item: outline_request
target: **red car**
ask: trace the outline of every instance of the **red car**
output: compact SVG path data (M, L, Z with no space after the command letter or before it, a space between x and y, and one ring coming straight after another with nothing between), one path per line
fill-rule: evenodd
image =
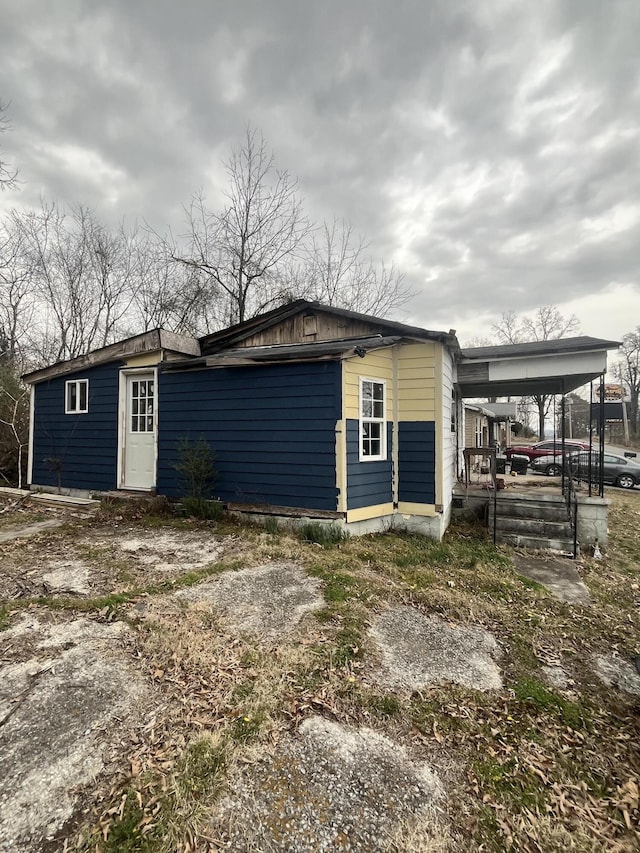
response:
M521 455L528 457L530 461L542 456L557 455L562 453L562 443L560 439L542 441L531 445L513 446L505 449L504 453L509 460L513 454ZM565 440L565 451L580 450L589 450L589 443L572 440Z

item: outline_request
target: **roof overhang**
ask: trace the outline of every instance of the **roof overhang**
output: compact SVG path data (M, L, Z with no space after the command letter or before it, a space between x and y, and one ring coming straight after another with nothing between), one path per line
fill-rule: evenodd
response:
M537 342L536 346L523 351L523 345L486 348L477 351L469 350L463 353L457 369L457 381L462 397L485 397L524 396L568 393L590 382L604 374L607 368L607 350L618 347L619 343L605 340L578 338L575 346L571 347L571 339L563 339L561 347L559 341Z
M363 337L355 337L337 340L303 343L268 345L233 349L195 359L169 362L162 365L163 369L181 370L243 366L270 363L333 360L357 356L362 357L369 351L391 346L402 340L402 336L391 336L375 335Z
M26 383L33 384L60 376L88 369L108 362L121 360L145 353L161 351L165 353L196 357L201 354L198 340L185 336L179 335L159 329L155 329L126 339L69 360L64 361L24 374L22 378Z
M517 407L515 402L491 402L479 403L476 402L472 403L465 403L465 409L471 410L483 415L492 420L499 421L515 420Z

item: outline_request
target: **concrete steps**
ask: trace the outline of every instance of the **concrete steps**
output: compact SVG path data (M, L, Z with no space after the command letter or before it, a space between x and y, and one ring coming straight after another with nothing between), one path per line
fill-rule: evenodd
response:
M541 536L530 536L512 532L501 531L497 531L496 536L496 541L515 547L525 548L529 550L543 550L552 551L564 554L573 554L573 538L566 538L560 539Z
M518 547L530 549L551 550L564 553L573 553L573 536L566 506L562 496L546 494L528 494L509 493L497 495L496 541ZM489 530L493 529L494 504L490 499L488 520Z
M563 521L539 520L527 517L518 517L502 516L498 513L496 524L496 529L500 531L520 533L524 535L541 536L553 538L571 538L572 535L571 526L568 520ZM493 515L490 515L491 523L493 523Z

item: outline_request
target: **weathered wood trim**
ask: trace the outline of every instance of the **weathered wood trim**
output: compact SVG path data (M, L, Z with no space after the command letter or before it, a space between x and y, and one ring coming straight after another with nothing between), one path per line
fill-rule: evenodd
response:
M283 516L289 516L293 518L310 518L323 519L323 518L335 520L344 518L344 513L338 511L322 510L283 506L267 504L250 504L224 501L224 504L226 509L232 512L240 512L249 514L253 514Z
M156 329L115 343L69 360L65 361L25 374L23 378L25 382L32 384L63 375L84 370L112 361L123 360L133 356L166 348L187 355L199 354L199 345L197 341L168 333ZM162 342L165 335L169 335L166 346Z
M199 340L183 335L176 334L162 329L159 331L161 348L172 352L187 355L200 356L201 353Z
M457 368L457 379L458 383L462 383L476 381L489 381L489 363L485 361L483 362L475 362L471 363L459 362Z

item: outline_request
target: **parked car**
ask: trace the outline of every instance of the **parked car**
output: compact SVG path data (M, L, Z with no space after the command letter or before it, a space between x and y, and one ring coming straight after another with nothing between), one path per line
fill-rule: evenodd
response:
M632 459L626 458L605 452L603 460L604 483L614 484L622 488L629 489L640 483L640 464ZM589 477L589 452L572 452L565 456L564 464L567 471L571 471L574 477L587 481ZM530 465L531 471L557 477L562 474L563 466L562 457L549 455L536 458ZM591 481L599 481L599 461L597 452L592 452L591 467Z
M531 445L519 445L506 448L504 452L508 459L514 454L526 456L531 460L544 456L562 454L562 443L559 439L542 441ZM589 450L589 444L587 443L574 440L565 440L565 450L572 451Z

